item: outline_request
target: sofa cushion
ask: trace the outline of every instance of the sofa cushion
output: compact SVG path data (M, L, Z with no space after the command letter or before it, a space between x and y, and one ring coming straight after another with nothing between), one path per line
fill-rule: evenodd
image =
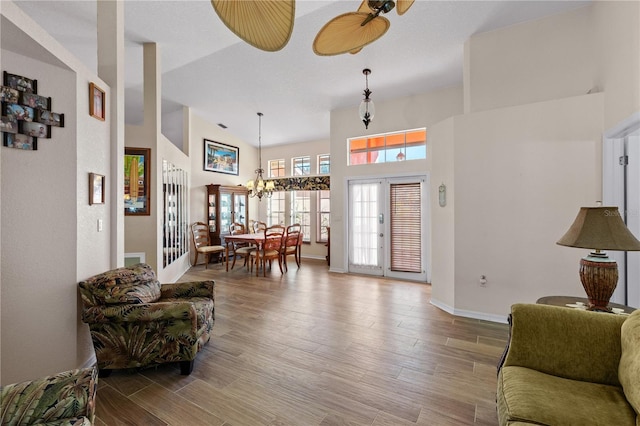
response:
M92 302L103 304L120 304L124 303L128 304L151 303L157 301L161 295L161 286L152 268L148 265L140 263L129 267L124 267L111 270L94 276L80 283L80 287L85 289L91 292Z
M622 352L619 367L619 379L623 387L625 396L635 410L636 414L640 414L640 310L637 310L629 316L623 324L621 330L621 348Z
M557 377L523 367L507 366L501 369L498 385L498 402L501 426L512 422L521 422L548 425L588 425L593 426L628 425L632 426L636 424L636 414L625 398L622 388L616 386L585 382Z

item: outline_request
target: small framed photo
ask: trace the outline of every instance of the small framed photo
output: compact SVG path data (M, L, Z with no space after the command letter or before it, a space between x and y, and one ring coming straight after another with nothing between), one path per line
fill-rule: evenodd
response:
M89 115L103 121L105 120L105 92L92 82L89 85Z
M0 86L0 102L12 103L14 104L19 102L20 92L16 89L6 86Z
M37 119L34 121L44 124L57 127L64 127L64 114L55 113L50 111L44 110L40 110Z
M105 177L106 176L94 173L89 173L89 205L98 204L105 204Z
M20 100L20 104L33 108L37 108L43 110L51 110L51 98L42 96L32 93L22 92Z
M124 169L124 187L125 215L150 215L150 156L151 150L148 148L125 148Z
M25 150L37 150L37 138L25 135L18 133L14 134L8 133L4 133L3 144L6 147Z
M6 116L11 117L17 120L22 121L33 121L38 119L37 114L38 111L36 109L22 105L16 104L9 104L5 103L4 106L3 111Z
M18 123L15 117L3 116L1 117L0 118L0 130L1 132L12 133L17 133L18 131Z
M239 175L239 148L206 139L204 139L204 163L203 167L205 171L209 171L234 175Z
M33 93L37 93L37 80L30 79L19 75L9 73L4 70L3 79L3 85L17 90L22 92Z
M20 121L18 124L19 133L29 136L40 138L51 138L51 126L41 123L36 122L32 122Z

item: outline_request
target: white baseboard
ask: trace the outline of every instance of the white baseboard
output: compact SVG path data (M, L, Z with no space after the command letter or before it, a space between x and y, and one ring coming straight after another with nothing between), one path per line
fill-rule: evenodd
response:
M507 324L508 322L508 316L504 316L492 314L489 314L481 312L456 309L448 305L437 300L432 298L430 302L431 304L448 313L452 315L457 316L493 322Z

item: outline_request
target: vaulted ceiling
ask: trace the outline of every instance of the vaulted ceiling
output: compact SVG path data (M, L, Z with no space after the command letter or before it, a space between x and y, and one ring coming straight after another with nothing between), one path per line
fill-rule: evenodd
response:
M163 114L178 114L183 105L190 106L195 113L214 124L223 123L230 133L257 146L257 111L264 113L262 142L264 146L329 139L330 110L359 106L365 82L362 70L370 67L369 86L374 101L406 96L462 83L464 42L472 35L584 6L588 1L449 1L417 0L405 15L399 16L393 11L385 16L392 22L390 28L384 36L355 55L317 56L312 52L312 43L317 33L327 21L340 14L356 10L361 2L345 0L297 0L294 29L289 43L279 52L264 52L245 43L228 30L215 13L209 0L170 1L166 0L125 0L125 85L126 89L125 110L127 124L140 124L142 119L142 43L157 42L161 51ZM91 69L96 71L96 4L92 1L43 1L15 0L17 4L40 25Z

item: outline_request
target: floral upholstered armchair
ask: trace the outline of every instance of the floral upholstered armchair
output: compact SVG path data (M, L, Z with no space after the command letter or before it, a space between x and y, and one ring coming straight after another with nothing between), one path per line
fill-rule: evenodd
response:
M97 385L97 368L88 368L73 370L29 381L4 386L0 390L0 425L67 425L71 426L92 425L94 420L95 412L95 401Z
M101 377L108 376L113 369L135 368L171 362L180 362L181 374L186 375L191 373L196 355L209 340L214 321L214 281L202 281L160 285L152 268L146 264L137 264L132 266L115 269L92 277L79 283L80 292L83 304L82 319L89 327Z

